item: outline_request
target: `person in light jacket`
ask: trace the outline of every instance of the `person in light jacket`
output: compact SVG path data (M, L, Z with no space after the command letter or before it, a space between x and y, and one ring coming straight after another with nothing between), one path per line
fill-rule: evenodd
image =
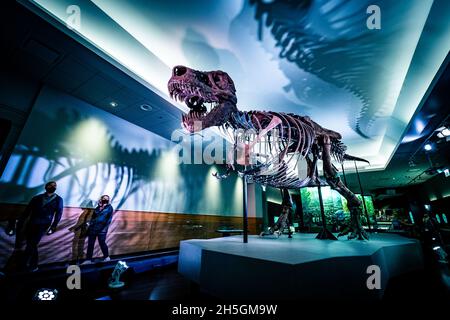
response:
M98 238L99 245L103 254L103 261L110 261L108 247L106 243L106 238L109 226L111 222L114 209L110 203L110 197L107 195L103 195L100 199L91 219L88 223L87 236L88 234L88 246L86 260L83 264L87 264L92 262L94 248L95 242Z

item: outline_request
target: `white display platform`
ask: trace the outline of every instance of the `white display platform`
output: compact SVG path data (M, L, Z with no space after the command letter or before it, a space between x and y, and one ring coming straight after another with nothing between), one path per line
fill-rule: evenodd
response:
M415 240L391 234L370 234L370 241L347 240L345 236L336 241L315 239L316 234L295 234L291 240L285 235L277 239L273 237L249 236L248 243L244 244L241 236L207 239L196 239L181 241L178 271L187 278L197 283L202 290L216 297L228 299L354 299L381 299L390 278L423 268L422 250L419 243ZM369 290L366 283L369 276L366 269L371 265L379 265L381 273L381 289Z

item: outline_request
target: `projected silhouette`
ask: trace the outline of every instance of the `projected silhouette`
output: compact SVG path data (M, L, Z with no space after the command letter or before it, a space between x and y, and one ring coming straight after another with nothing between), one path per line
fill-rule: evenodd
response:
M161 155L169 150L162 147L152 147L147 143L146 148L126 148L126 135L119 140L110 130L106 130L103 137L105 153L97 154L72 138L82 122L90 121L91 117L73 108L60 107L53 112L47 112L37 107L30 118L32 125L24 130L19 142L0 181L0 198L4 202L25 204L35 195L42 192L45 181L56 180L60 186L60 191L68 206L81 208L76 215L77 209L69 209L70 218L62 220L55 236L57 243L67 244L66 249L55 248L55 254L62 259L76 261L83 256L84 239L83 230L78 230L74 233L67 230L77 224L75 219L85 219L90 207L89 203L108 188L117 210L124 208L133 210L133 206L140 206L141 210L171 212L182 211L196 213L209 213L205 209L201 209L198 199L205 191L205 181L209 168L203 165L193 165L185 164L175 165L178 171L176 177L166 177L163 172L159 172L162 165ZM0 265L4 265L13 247L14 239L2 231L0 235L0 253L3 258ZM128 232L126 236L118 237L113 235L109 241L113 250L119 241L134 244L142 241L142 234ZM119 219L111 224L111 234L128 229L129 220ZM127 126L125 121L117 119L115 125ZM15 212L15 216L5 218L14 219L21 212ZM10 261L7 266L14 266L16 261ZM232 208L233 204L229 201L226 205ZM174 201L175 197L183 199ZM158 141L165 139L157 137ZM66 199L72 199L70 204ZM93 136L93 140L100 138ZM183 197L176 196L183 193Z
M303 84L298 78L298 74L289 71L291 64L295 64L298 68L315 75L321 79L338 87L346 89L361 101L361 106L354 105L348 106L348 118L349 126L361 136L365 138L371 138L371 126L376 118L383 112L381 103L385 98L385 92L375 89L372 75L383 75L383 64L379 62L383 57L386 43L391 40L386 32L373 32L366 27L366 8L372 3L368 1L352 1L338 0L331 3L322 3L309 0L292 1L286 0L269 1L259 0L250 0L250 4L254 6L255 18L259 25L259 41L264 37L263 28L267 27L275 41L276 49L279 49L279 57L288 63L280 63L280 67L291 81L289 88L293 89L299 97L303 97L311 87ZM396 21L384 21L395 26Z
M25 137L26 144L17 145L14 151L15 165L8 169L14 172L6 173L11 178L5 183L5 178L0 182L1 198L25 203L33 196L43 190L44 181L69 179L65 184L69 190L75 187L81 192L77 196L78 205L82 208L93 192L104 193L107 186L112 180L115 187L112 197L118 209L122 208L123 204L140 190L144 184L162 178L157 169L158 162L164 150L160 149L144 150L128 149L117 140L111 132L105 132L108 146L106 152L100 155L89 154L89 150L83 150L74 152L74 148L80 148L75 141L71 143L70 137L80 123L90 119L71 109L59 108L53 118L39 111L34 114L34 123L39 125ZM180 176L186 187L183 191L187 193L191 192L200 193L204 191L204 185L197 183L208 174L202 165L179 164ZM38 172L45 172L37 185L33 186L27 185ZM136 202L143 201L161 201L156 198L164 195L150 194L150 199L135 199ZM89 168L89 175L79 175L81 171ZM186 199L196 198L187 194ZM41 163L45 158L46 164ZM55 138L48 138L49 134Z

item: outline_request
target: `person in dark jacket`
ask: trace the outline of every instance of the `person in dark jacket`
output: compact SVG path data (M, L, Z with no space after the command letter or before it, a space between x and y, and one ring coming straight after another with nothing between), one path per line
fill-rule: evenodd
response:
M56 181L51 181L45 184L45 192L32 198L22 215L18 218L17 228L20 232L23 228L26 241L26 247L24 255L26 266L32 271L37 271L38 267L38 246L45 232L49 235L55 232L62 215L63 209L63 199L55 193L57 186ZM20 236L17 234L15 248L20 249L22 245Z
M113 213L113 208L110 202L110 197L107 195L103 195L100 199L91 219L88 223L88 228L87 232L88 236L88 246L86 260L83 264L91 263L92 261L94 246L97 238L104 257L103 261L110 261L108 247L106 243L106 238L109 226L111 222Z

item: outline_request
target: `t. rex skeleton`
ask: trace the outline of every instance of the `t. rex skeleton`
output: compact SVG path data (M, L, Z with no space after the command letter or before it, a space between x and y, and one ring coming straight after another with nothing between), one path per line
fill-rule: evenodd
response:
M339 133L322 127L308 117L289 113L257 111L242 112L237 109L237 100L235 86L229 75L222 71L201 72L184 66L175 66L167 88L171 97L185 102L190 109L189 113L182 116L182 126L191 133L197 132L209 127L217 126L233 143L234 147L232 151L227 153L227 173L223 175L214 174L217 178L224 179L238 166L242 168L239 173L246 176L249 180L267 186L279 188L295 189L307 186L315 186L326 183L318 179L317 160L322 159L324 176L330 187L340 193L347 201L351 216L351 233L348 238L368 239L367 235L360 224L361 202L342 182L338 175L338 171L331 161L332 157L341 164L344 160L368 161L345 154L346 146L340 141L341 137ZM307 177L300 180L296 167L299 159L305 159L307 164Z

